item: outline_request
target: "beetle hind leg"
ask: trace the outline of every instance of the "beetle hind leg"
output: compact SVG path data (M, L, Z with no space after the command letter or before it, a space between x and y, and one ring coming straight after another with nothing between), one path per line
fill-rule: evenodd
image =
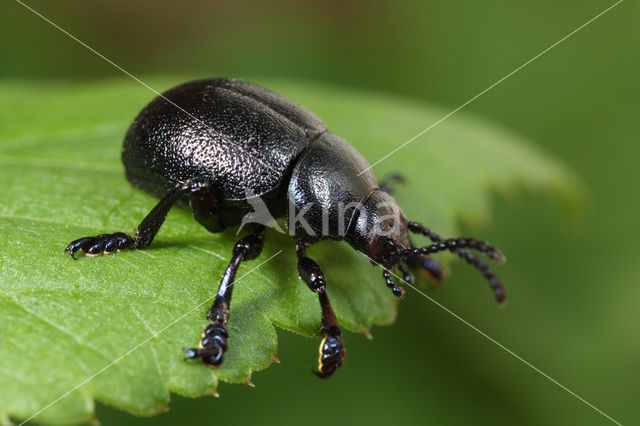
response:
M103 254L110 254L133 246L137 249L144 249L150 244L164 222L169 211L180 197L187 194L192 198L214 197L208 181L201 179L193 179L177 186L168 192L142 221L134 231L135 236L120 232L80 238L71 242L64 251L76 260L75 253L80 251L89 256L95 256Z

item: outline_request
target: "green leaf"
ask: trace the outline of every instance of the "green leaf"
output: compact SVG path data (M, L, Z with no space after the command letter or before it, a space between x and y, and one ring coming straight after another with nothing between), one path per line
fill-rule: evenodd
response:
M157 201L127 184L119 158L122 138L132 118L154 95L130 80L80 83L6 82L0 84L0 243L0 419L25 419L62 397L35 418L44 423L73 423L93 418L94 398L138 415L150 415L167 409L170 392L191 396L214 394L218 381L247 382L253 371L266 368L276 359L276 326L308 336L318 336L320 312L316 297L297 277L293 240L270 232L262 258L242 265L232 304L230 350L219 370L183 361L181 348L196 344L205 323L205 314L237 238L232 231L212 236L199 226L186 210L174 209L150 249L74 261L62 253L69 240L96 233L132 230ZM375 167L377 176L398 171L407 176L408 184L398 189L397 197L409 218L422 221L444 235L456 235L457 220L487 220L491 191L508 192L519 186L553 192L572 206L580 201L580 191L573 176L559 164L512 133L458 113ZM263 80L263 84L306 105L373 162L448 113L421 103L372 93L301 83ZM381 279L379 271L343 243L324 242L311 250L312 256L325 268L334 307L344 329L367 334L372 325L393 323L397 303ZM162 91L181 81L158 78L149 82ZM260 267L252 269L281 250L285 250ZM309 354L310 368L316 355Z

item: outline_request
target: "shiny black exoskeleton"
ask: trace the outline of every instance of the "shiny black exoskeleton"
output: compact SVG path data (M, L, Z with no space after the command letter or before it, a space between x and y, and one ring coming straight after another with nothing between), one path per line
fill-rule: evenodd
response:
M210 325L205 329L198 348L187 349L185 359L199 359L213 368L221 364L228 345L227 324L235 275L242 261L256 258L261 254L265 236L265 221L250 221L258 199L274 217L287 216L297 249L299 276L318 297L322 311L322 340L317 376L328 378L344 363L345 350L341 331L327 294L325 277L318 264L307 256L306 248L323 239L343 240L381 266L386 284L397 297L404 293L391 276L396 269L404 282L411 283L410 268L426 273L435 284L443 278L442 267L428 255L443 251L453 252L481 271L490 284L498 301L503 303L505 295L499 280L488 266L471 249L501 263L505 259L500 252L486 243L467 238L443 239L417 222L409 222L391 195L391 183L402 178L394 174L379 184L365 159L343 139L329 131L320 119L301 106L262 87L238 80L210 79L182 84L157 97L136 116L125 138L122 155L128 181L162 199L134 231L133 236L121 232L81 238L70 243L65 250L73 256L79 250L88 255L108 254L132 246L142 250L151 243L171 207L177 202L188 203L196 220L211 232L218 232L230 226L249 225L249 234L237 242L213 304L207 314ZM409 239L409 232L425 235L434 244L416 248Z

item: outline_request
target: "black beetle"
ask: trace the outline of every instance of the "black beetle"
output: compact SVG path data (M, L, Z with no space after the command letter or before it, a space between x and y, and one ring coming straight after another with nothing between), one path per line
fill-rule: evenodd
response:
M110 254L133 245L142 250L151 243L171 207L177 202L189 203L195 219L211 232L218 232L230 226L237 226L253 210L252 201L259 197L274 216L288 216L297 251L299 276L318 296L322 311L322 335L318 376L328 378L343 364L345 352L340 328L326 292L326 280L318 264L306 255L306 248L323 239L344 240L383 268L383 276L394 295L401 296L403 292L391 278L391 270L399 270L405 281L411 282L410 267L426 273L436 283L442 279L442 267L427 255L443 251L453 252L481 271L490 284L499 303L505 301L505 293L498 278L482 260L469 250L476 250L499 262L505 261L503 255L487 243L468 238L443 239L417 222L409 222L391 195L391 183L402 178L398 175L390 176L379 185L367 162L348 142L329 131L321 120L305 108L260 86L234 79L207 79L182 84L157 97L140 112L129 129L124 142L122 156L127 178L133 185L162 198L134 231L134 237L121 232L81 238L70 243L66 250L73 258L78 249L88 255ZM231 260L222 278L216 299L206 315L211 324L205 329L198 348L186 350L186 359L200 358L207 366L220 366L227 348L228 335L226 329L235 275L242 261L257 258L262 251L265 235L265 223L249 223L250 234L236 242ZM409 231L427 236L434 244L416 248L409 239Z

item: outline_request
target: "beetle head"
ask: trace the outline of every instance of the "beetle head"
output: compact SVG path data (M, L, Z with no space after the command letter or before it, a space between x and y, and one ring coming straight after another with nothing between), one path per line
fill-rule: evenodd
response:
M407 284L412 280L405 261L412 260L424 265L425 256L446 251L454 253L481 272L490 285L498 302L503 304L506 296L500 280L493 271L474 251L482 253L490 259L500 263L505 262L505 257L499 250L485 242L470 238L454 238L444 239L418 222L408 222L404 214L395 200L386 192L376 189L359 205L357 213L350 224L344 239L353 247L368 256L373 263L382 267L387 286L391 289L394 295L401 297L404 291L393 280L391 271L398 269L406 274L402 278ZM409 232L428 237L433 243L422 247L412 247L408 237Z
M390 267L401 261L411 247L408 236L408 221L398 204L389 194L380 190L374 190L360 206L357 218L352 223L344 239L357 250L365 254L374 261L385 266Z

